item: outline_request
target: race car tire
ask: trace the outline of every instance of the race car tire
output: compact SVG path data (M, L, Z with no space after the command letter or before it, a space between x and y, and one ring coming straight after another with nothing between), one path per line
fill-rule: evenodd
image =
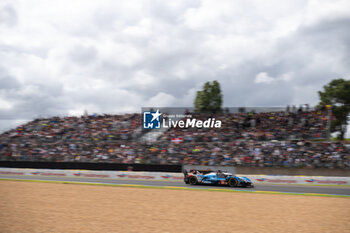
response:
M188 181L189 184L192 185L196 185L198 182L197 178L195 176L191 176Z
M238 185L238 181L234 178L230 178L228 181L228 185L231 187L236 187Z

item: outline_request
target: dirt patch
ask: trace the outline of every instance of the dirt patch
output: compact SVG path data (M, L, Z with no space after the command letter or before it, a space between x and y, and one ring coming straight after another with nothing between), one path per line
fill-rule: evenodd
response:
M350 198L339 198L259 194L227 193L201 191L169 190L92 186L64 184L0 181L0 232L63 232L67 233L74 232L185 232L324 232L350 232Z

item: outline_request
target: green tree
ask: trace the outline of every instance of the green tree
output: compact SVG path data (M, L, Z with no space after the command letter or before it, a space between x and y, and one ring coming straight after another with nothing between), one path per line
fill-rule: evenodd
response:
M320 105L331 105L332 112L336 119L331 122L331 132L339 131L340 133L338 138L343 141L346 130L346 127L342 127L343 125L347 126L347 118L350 112L350 80L339 79L335 79L328 84L323 87L323 91L319 91Z
M205 83L202 90L201 91L197 91L197 94L194 103L195 107L195 111L198 112L212 113L221 112L222 110L222 95L220 86L219 82L215 80L212 83L208 82Z

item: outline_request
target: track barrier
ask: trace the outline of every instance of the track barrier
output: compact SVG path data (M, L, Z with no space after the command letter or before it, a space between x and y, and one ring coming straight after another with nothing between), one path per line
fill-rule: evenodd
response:
M0 177L17 176L30 176L34 179L37 177L66 177L73 178L71 177L80 178L112 179L127 180L146 180L183 182L183 173L157 172L143 172L121 171L105 171L83 170L48 169L37 169L15 168L8 168L0 167ZM292 184L313 185L350 185L350 177L340 177L318 176L289 176L267 175L242 175L251 179L254 184L287 184L294 185Z

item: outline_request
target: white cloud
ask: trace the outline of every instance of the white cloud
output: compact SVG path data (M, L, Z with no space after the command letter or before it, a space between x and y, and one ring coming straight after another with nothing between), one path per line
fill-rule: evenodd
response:
M255 83L270 83L274 81L275 79L269 76L268 75L266 72L262 72L258 74L255 79Z
M281 81L290 81L292 79L293 73L285 73L281 75L280 76L275 78L268 75L268 73L264 72L260 72L260 73L256 75L254 82L258 84L261 83L267 83L265 84L275 83Z
M146 105L144 106L148 106L163 107L171 106L176 102L176 98L175 97L171 95L166 93L161 92L156 95L150 98Z
M7 100L3 99L0 97L0 109L7 110L11 109L13 107L13 103Z
M32 119L38 116L81 114L85 109L91 112L112 112L137 111L143 106L191 106L196 92L205 81L219 80L224 93L224 106L255 105L280 105L305 103L316 104L318 100L317 91L333 78L343 77L349 79L350 75L349 60L349 38L348 27L350 20L349 1L315 0L265 1L225 0L221 1L207 0L186 1L128 0L117 1L107 0L48 1L42 0L2 0L0 4L0 96L4 104L0 108L0 117L8 119Z

